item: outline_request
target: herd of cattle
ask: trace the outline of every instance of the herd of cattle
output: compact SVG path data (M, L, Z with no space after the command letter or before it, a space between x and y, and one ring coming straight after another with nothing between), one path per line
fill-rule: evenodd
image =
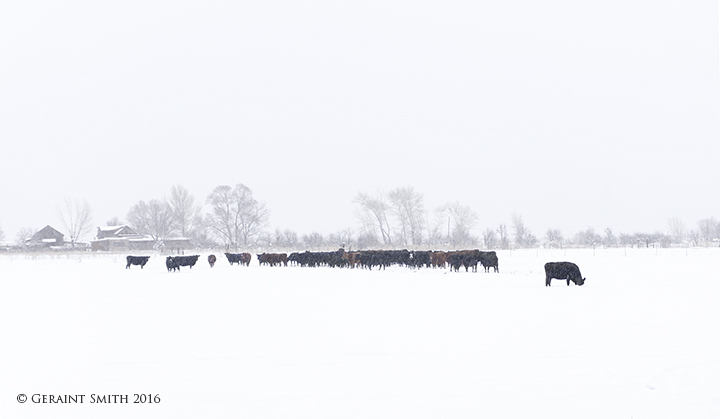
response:
M294 265L304 267L362 268L372 270L373 268L382 269L391 266L403 266L411 268L449 268L457 273L463 266L466 272L470 271L477 272L478 264L482 265L485 271L499 272L498 258L495 251L466 250L445 252L439 251L375 250L349 252L340 249L333 252L312 252L308 251L300 253L264 253L256 255L259 265L280 266ZM586 280L581 275L577 265L570 262L550 262L545 264L546 286L551 286L551 279L567 280L567 286L571 282L582 286ZM166 266L169 271L179 271L181 266L193 267L199 259L199 255L191 256L166 256ZM252 257L251 253L224 253L230 264L249 266ZM133 265L139 265L142 269L151 256L127 256L126 270ZM216 255L208 255L208 264L213 267L217 260Z
M492 268L495 272L499 272L497 252L491 251L469 250L448 252L438 251L379 250L348 252L340 249L334 252L316 252L292 253L282 262L286 265L289 263L301 266L318 267L316 266L362 268L371 270L374 268L381 269L391 266L403 266L411 268L442 268L449 267L455 271L459 271L461 267L476 272L478 264L482 265L487 273ZM274 261L266 255L268 254L258 255L258 259L262 265L264 260Z

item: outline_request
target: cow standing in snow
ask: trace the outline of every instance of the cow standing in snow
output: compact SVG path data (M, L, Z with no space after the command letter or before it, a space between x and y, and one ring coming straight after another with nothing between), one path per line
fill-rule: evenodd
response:
M127 256L126 260L127 262L126 269L128 269L133 265L139 265L142 269L144 266L148 261L150 257L151 256Z
M585 280L581 275L578 267L576 264L569 262L550 262L545 264L546 280L546 286L551 286L551 279L555 278L556 279L567 280L568 287L571 281L577 285L580 286L584 284Z

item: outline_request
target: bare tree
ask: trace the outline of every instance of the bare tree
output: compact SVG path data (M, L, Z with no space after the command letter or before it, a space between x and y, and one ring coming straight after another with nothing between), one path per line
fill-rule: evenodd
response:
M201 214L197 214L193 222L193 228L189 237L195 246L208 249L218 247L219 243L215 240L215 236L212 229L209 226L207 220L203 218Z
M668 220L668 228L671 238L674 243L682 243L686 239L687 233L687 229L684 222L678 217L670 217Z
M226 185L222 185L215 188L207 198L205 202L211 205L211 213L206 216L208 224L212 230L220 236L226 247L234 246L237 249L238 228L236 224L236 214L238 211L235 204L232 187Z
M253 245L254 247L262 249L271 249L275 248L275 246L273 234L267 231L262 231L254 238Z
M68 198L64 198L64 207L58 205L56 208L58 218L67 231L72 246L74 247L81 238L91 230L92 224L92 211L86 200L81 202L78 200L73 201Z
M706 243L708 243L716 239L720 236L720 223L713 217L698 220L698 232L700 236L700 239Z
M112 218L107 221L106 222L106 226L120 226L124 224L123 221L121 221L119 217L115 216L112 217Z
M322 249L325 245L325 239L321 233L317 232L313 232L308 235L303 235L301 240L307 249L318 250Z
M425 214L423 199L423 195L414 190L411 186L402 188L396 188L389 193L390 208L400 224L398 232L398 236L403 245L422 245Z
M0 241L5 240L5 234L1 227L0 228Z
M497 230L499 237L499 244L502 249L507 249L510 247L510 243L508 231L506 225L501 223L498 228Z
M354 233L352 229L348 228L332 233L327 237L326 242L327 245L334 249L342 248L345 249L350 249L354 244Z
M444 206L437 209L436 213L441 217L447 217L449 224L449 239L452 245L456 247L476 243L477 239L471 235L471 230L476 224L478 220L478 215L469 206L461 205L458 201L449 203Z
M619 235L619 243L624 246L628 246L628 245L632 247L636 242L635 237L626 233L621 232Z
M447 221L447 217L443 216L437 209L435 211L436 221L428 230L427 244L434 246L443 246L448 243L449 237L446 229L448 224Z
M174 222L179 234L183 237L191 237L197 221L202 219L198 217L201 210L200 206L195 202L195 198L191 195L187 189L179 185L174 185L171 189L170 196L168 203L173 212Z
M368 249L377 248L380 244L375 235L364 232L361 232L357 237L355 241L356 245L356 249Z
M298 235L295 231L289 229L285 229L282 233L283 241L286 246L291 249L297 248L299 244L299 240Z
M545 236L546 244L550 247L554 247L561 246L563 241L563 237L562 233L560 229L548 229Z
M127 215L128 222L135 228L138 233L151 235L156 244L161 245L163 241L173 233L174 227L174 218L172 210L167 202L157 199L153 199L147 202L140 201L130 209Z
M605 236L603 240L603 244L608 247L612 247L616 245L618 241L618 239L614 234L614 233L612 229L613 228L607 227L604 232L605 232Z
M212 239L212 231L208 223L207 219L203 217L201 212L194 215L187 237L197 246L208 248L216 246L217 242Z
M271 238L272 244L273 246L280 247L284 247L284 237L279 227L276 227L274 233Z
M236 248L240 244L247 246L253 238L257 237L266 225L269 217L269 212L264 203L259 202L253 198L251 189L243 184L238 184L234 187L223 185L216 187L208 196L206 202L211 205L211 211L208 215L208 224L223 240L227 246L232 246Z
M493 249L497 247L498 243L496 233L493 229L489 228L487 228L483 234L483 242L486 248L489 249Z
M581 231L576 234L573 240L575 244L583 246L594 246L594 245L602 242L602 238L595 232L594 228L589 228L584 231Z
M375 197L364 193L359 193L353 201L360 206L360 210L356 211L356 215L360 220L366 234L375 234L379 232L382 238L383 243L390 246L392 243L390 228L387 216L387 212L389 209L389 205L387 199L383 193L378 193Z
M693 246L695 246L699 244L701 240L701 235L698 229L691 229L688 234L688 239L692 242Z
M515 244L519 247L526 247L535 245L537 241L536 237L535 237L525 225L522 216L513 213L511 219L515 235Z
M272 237L273 245L279 248L292 249L297 248L299 241L297 233L289 229L281 230L280 228L276 228Z
M28 239L32 238L32 237L36 231L36 229L29 227L22 227L18 232L16 235L15 242L18 245L24 245Z

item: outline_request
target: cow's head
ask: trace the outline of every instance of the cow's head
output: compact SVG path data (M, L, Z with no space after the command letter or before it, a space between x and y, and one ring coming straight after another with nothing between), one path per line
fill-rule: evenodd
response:
M580 278L576 281L576 285L581 286L583 285L586 279L581 277L582 278Z

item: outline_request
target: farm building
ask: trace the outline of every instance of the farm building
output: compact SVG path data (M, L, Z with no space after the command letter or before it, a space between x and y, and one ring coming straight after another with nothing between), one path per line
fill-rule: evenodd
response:
M191 247L189 239L181 238L169 238L164 240L162 245L158 246L157 242L150 236L138 233L127 225L120 226L110 226L98 227L96 240L91 241L91 251L117 252L132 251L148 251L157 250L161 247L171 251L179 253Z
M154 250L154 241L152 238L139 234L125 224L121 226L112 226L98 227L96 239L91 242L91 251L115 251L144 250Z
M25 245L31 248L46 248L63 246L65 243L63 234L49 225L47 225L36 233L30 238L26 240Z

